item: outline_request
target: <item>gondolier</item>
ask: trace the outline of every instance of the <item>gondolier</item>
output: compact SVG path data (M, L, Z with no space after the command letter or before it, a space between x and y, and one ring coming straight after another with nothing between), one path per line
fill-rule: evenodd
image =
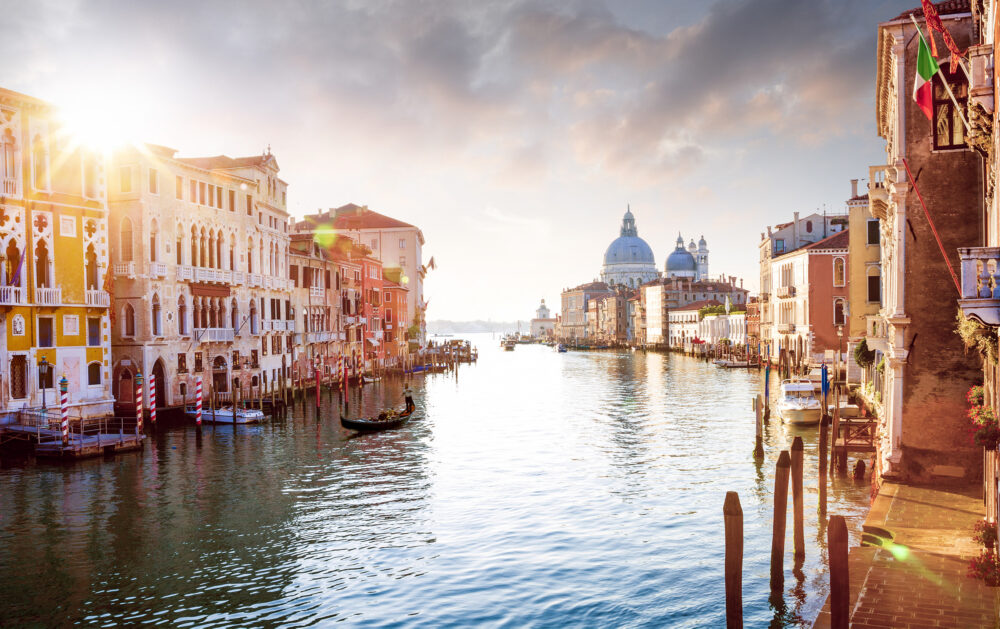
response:
M414 403L412 390L410 389L409 385L405 385L403 391L406 407L406 412L412 412L415 408L415 403Z

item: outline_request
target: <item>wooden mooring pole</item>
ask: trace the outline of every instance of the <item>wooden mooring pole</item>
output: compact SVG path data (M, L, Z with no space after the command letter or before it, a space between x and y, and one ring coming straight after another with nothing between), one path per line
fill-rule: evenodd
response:
M772 591L782 590L784 585L783 564L785 537L786 532L788 485L790 466L790 454L785 450L780 453L776 466L774 500L774 511L771 562L770 586Z
M827 493L828 483L827 479L828 471L828 452L829 432L830 416L824 413L821 420L819 442L819 514L825 517L827 510Z
M843 516L831 516L828 528L828 545L830 576L830 595L831 629L848 629L850 620L849 599L848 537L846 523Z
M794 555L797 560L805 557L804 531L803 484L803 461L804 453L802 437L796 436L791 447L791 470L793 505L794 545Z
M755 401L755 437L754 460L762 460L764 457L764 452L762 440L763 436L763 405L762 396L758 394Z
M737 492L729 491L726 496L723 509L725 528L725 568L726 612L727 629L742 629L743 625L742 592L742 576L744 539L743 524L743 513Z

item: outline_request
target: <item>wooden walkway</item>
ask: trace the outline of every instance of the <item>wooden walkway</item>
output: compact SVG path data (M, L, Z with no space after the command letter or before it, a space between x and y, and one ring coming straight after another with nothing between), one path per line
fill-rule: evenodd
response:
M145 436L136 432L134 424L130 429L122 418L96 418L92 420L71 420L70 432L67 444L63 444L61 431L57 424L50 421L42 425L29 423L15 423L0 425L0 434L5 438L21 439L33 443L35 456L68 459L77 459L142 449ZM111 429L116 423L118 431Z

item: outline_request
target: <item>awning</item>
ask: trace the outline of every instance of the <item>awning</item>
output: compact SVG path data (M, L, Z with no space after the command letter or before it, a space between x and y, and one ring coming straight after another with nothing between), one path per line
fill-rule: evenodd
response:
M377 346L381 343L376 339L366 338L365 340L370 343L374 346Z
M226 285L216 285L200 283L194 283L189 285L191 294L197 296L220 297L226 297L230 296L231 292L230 286Z

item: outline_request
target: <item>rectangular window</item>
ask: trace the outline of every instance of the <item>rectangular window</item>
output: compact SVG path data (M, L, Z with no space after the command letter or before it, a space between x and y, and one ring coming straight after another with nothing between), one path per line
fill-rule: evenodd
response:
M194 180L190 180L189 185L189 198L188 200L192 203L197 203L197 182Z
M149 171L149 178L148 185L150 194L158 194L158 173L156 169L150 168Z
M207 187L205 182L198 182L198 201L200 205L206 205L206 187Z
M876 219L869 219L867 222L867 244L872 245L877 245L880 241L879 221Z
M401 249L405 249L405 245L406 243L405 239L401 238L400 238L398 242L398 248Z
M87 326L88 346L93 347L99 347L101 344L101 317L87 317Z
M782 253L784 250L784 240L782 239L776 239L775 242L775 252L778 253Z
M402 267L406 265L406 257L404 256L400 256L399 259L399 265Z
M248 194L246 196L246 212L248 216L253 216L253 206L252 195Z
M187 373L186 357L186 353L179 353L177 356L177 373Z
M229 211L233 212L236 208L236 194L234 190L229 190L229 197L228 201L229 205Z
M965 129L961 114L966 108L966 103L968 95L968 86L964 72L951 73L945 66L949 64L942 64L940 72L933 76L934 149L968 149L965 140ZM956 108L945 86L946 80L955 98L960 105Z
M122 166L119 173L120 183L120 191L123 193L129 193L132 191L131 168L128 166Z
M223 207L222 194L222 190L221 186L216 186L216 207L221 210Z
M202 352L194 352L194 369L196 373L202 372L203 368Z
M289 265L290 278L293 282L295 287L297 288L299 287L298 278L298 271L299 267L296 265Z
M371 248L374 252L378 247L378 240L376 239L371 239Z
M867 278L867 302L877 303L881 301L881 294L880 275L869 275Z
M183 176L176 176L175 181L175 195L177 200L183 200Z
M51 317L38 317L38 347L54 347L54 319Z

